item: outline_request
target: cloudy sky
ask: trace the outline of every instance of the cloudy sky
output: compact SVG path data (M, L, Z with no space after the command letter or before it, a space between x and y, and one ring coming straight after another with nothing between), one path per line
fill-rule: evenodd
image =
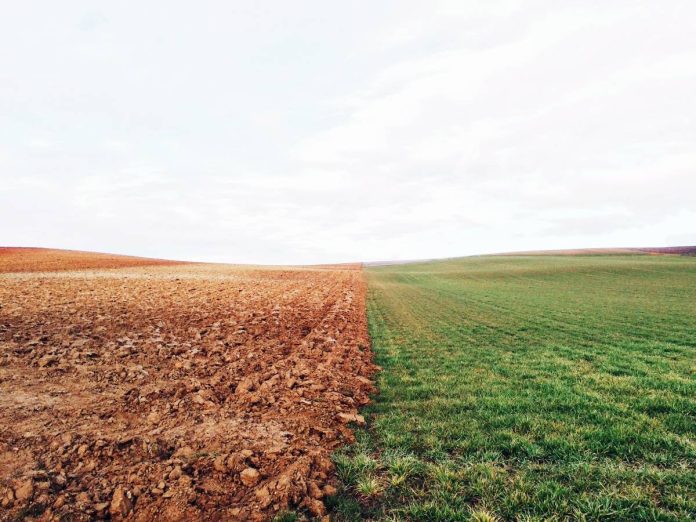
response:
M29 1L4 4L0 18L0 245L46 246L195 260L264 263L307 263L440 257L515 250L600 246L651 246L696 244L696 2L691 0L465 1L163 1Z

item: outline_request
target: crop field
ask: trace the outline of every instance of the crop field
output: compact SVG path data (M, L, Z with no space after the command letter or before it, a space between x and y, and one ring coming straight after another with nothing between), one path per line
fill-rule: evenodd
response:
M80 252L0 248L0 520L302 520L329 516L335 520L693 520L696 513L696 257L640 254L635 251L579 251L572 255L496 256L388 266L260 267L188 263Z
M146 266L170 266L184 263L173 261L88 252L34 248L22 248L0 247L0 273L23 272L61 271L87 269L104 269Z
M179 263L43 250L0 249L0 520L90 520L102 518L140 520L268 520L292 509L310 516L325 515L324 498L335 494L332 451L354 439L348 423L362 421L357 408L368 402L374 370L367 334L364 279L358 266L306 268L261 268Z
M380 393L365 410L368 423L358 434L357 443L333 456L343 487L331 505L338 519L435 520L696 520L696 257L637 255L484 257L368 269L368 323L377 362L383 369L376 380Z

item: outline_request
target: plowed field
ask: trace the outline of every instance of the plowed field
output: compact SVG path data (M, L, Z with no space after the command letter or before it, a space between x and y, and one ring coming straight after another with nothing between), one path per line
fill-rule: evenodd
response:
M17 272L59 271L102 268L102 269L127 267L173 265L182 264L181 262L165 260L78 251L45 249L41 248L22 248L0 247L0 273Z
M0 319L0 519L33 517L44 520L61 519L127 518L135 520L268 519L284 509L298 509L319 517L325 513L323 499L335 492L331 451L352 439L349 422L363 422L356 409L367 403L375 368L369 348L365 315L365 285L358 265L304 269L276 269L190 264L105 269L100 258L93 269L83 257L75 271L50 259L35 262L38 269L66 270L54 272L18 272L7 254L0 261Z

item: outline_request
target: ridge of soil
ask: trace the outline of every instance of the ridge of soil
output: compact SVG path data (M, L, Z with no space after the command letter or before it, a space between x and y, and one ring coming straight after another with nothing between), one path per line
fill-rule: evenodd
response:
M364 279L359 265L309 269L245 268L221 265L181 264L98 270L0 274L0 450L0 519L85 520L104 518L136 520L266 520L285 509L298 509L318 518L327 514L323 500L336 492L331 451L353 440L350 422L364 422L357 409L369 401L375 371L367 333Z

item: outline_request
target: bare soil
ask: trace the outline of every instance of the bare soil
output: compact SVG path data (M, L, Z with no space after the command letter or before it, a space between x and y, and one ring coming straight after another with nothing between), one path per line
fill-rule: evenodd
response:
M15 265L1 266L10 256L1 257L0 276L0 519L85 520L104 518L138 520L264 520L285 509L297 509L317 518L325 515L324 497L335 493L331 451L354 438L348 424L363 422L357 409L369 401L375 367L369 347L365 315L365 284L359 266L277 269L196 264L153 265L114 269L90 268L84 256L73 266L38 259L35 267L57 267L59 272L18 272Z
M174 265L183 263L175 261L128 256L78 251L37 248L9 247L0 247L0 273L9 272L66 271L93 268L120 268L124 267Z

